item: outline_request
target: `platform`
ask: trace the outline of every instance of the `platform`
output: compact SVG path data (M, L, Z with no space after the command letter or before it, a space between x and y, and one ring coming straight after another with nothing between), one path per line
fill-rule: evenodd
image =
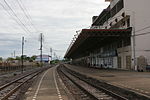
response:
M97 79L108 83L116 86L128 89L132 91L133 91L137 92L141 94L150 96L150 72L143 72L127 71L119 70L103 69L98 69L87 67L77 66L65 64L66 67L70 69L86 75Z
M33 86L31 86L28 90L25 95L25 99L23 100L70 100L69 97L66 92L64 85L62 84L60 79L57 73L56 72L56 67L53 67L49 69L43 73L38 77L36 81L34 81Z

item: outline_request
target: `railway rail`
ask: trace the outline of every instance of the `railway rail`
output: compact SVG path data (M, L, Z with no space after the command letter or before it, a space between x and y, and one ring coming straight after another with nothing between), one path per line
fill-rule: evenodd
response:
M35 71L33 71L25 75L21 76L18 78L4 85L0 86L0 100L14 100L17 95L17 90L18 92L20 88L28 82L28 81L32 79L45 70L49 68L47 66L46 68L42 68Z
M78 87L78 90L77 88L76 93L71 93L76 96L77 91L81 91L83 92L79 95L83 95L85 96L81 99L79 100L150 100L149 96L144 95L142 94L136 93L133 91L128 90L124 88L117 87L102 81L95 79L79 73L74 71L67 68L63 65L60 65L57 69L57 70L60 75L60 76L66 85L71 87ZM73 88L69 88L70 91L74 91L74 90ZM67 84L71 83L70 84L72 85L67 85ZM78 100L80 99L75 99Z
M92 96L89 94L87 93L89 92L87 92L81 88L78 86L81 86L77 84L71 79L72 78L63 73L68 73L63 70L59 68L58 67L57 71L62 80L68 89L71 96L70 95L71 99L72 100L94 100Z

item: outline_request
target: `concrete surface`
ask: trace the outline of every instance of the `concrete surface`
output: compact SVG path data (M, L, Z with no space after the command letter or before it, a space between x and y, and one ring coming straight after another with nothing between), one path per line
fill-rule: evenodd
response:
M24 100L69 100L69 99L66 92L65 92L64 88L60 82L59 80L60 80L56 72L56 67L53 67L49 69L40 75L35 82L34 82L32 87L28 89L28 90L25 95L26 97L26 99Z
M66 65L68 68L76 71L82 74L84 74L88 76L93 77L99 80L102 80L106 82L114 85L117 86L129 89L133 91L147 95L149 95L150 97L150 72L138 72L128 71L112 70L97 69L93 68L85 67L70 65Z

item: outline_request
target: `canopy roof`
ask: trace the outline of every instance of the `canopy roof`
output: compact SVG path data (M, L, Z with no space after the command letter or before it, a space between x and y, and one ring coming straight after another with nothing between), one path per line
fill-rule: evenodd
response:
M114 41L118 41L116 40L126 38L131 36L131 33L132 29L130 28L126 29L82 29L81 33L79 35L74 42L75 43L72 43L68 49L65 55L65 58L77 58L81 57L86 56L89 52L99 48Z

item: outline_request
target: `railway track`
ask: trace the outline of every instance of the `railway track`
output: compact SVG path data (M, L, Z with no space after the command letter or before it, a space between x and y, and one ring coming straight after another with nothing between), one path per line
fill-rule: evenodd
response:
M16 98L18 94L17 95L17 90L18 92L20 88L27 83L32 79L42 72L48 68L43 68L38 70L37 70L22 76L21 76L18 78L4 85L0 86L0 100L15 100L15 98Z
M60 76L64 82L67 86L68 87L69 85L69 90L71 91L75 91L75 94L74 92L72 93L75 97L76 99L74 100L150 100L150 98L144 95L136 93L132 91L127 90L119 87L113 86L110 84L103 82L100 81L90 77L88 77L77 72L71 70L65 67L63 66L65 65L62 65L58 67L57 70L60 75ZM79 92L80 94L77 96L83 95L85 95L79 99L76 97L76 93L78 93L79 90L83 92ZM71 88L74 87L76 88Z
M111 96L96 88L87 83L88 82L83 81L71 74L62 67L59 67L58 70L58 72L63 81L65 81L65 85L66 83L68 88L69 85L69 90L74 93L72 93L74 96L75 100L116 100L115 98Z

